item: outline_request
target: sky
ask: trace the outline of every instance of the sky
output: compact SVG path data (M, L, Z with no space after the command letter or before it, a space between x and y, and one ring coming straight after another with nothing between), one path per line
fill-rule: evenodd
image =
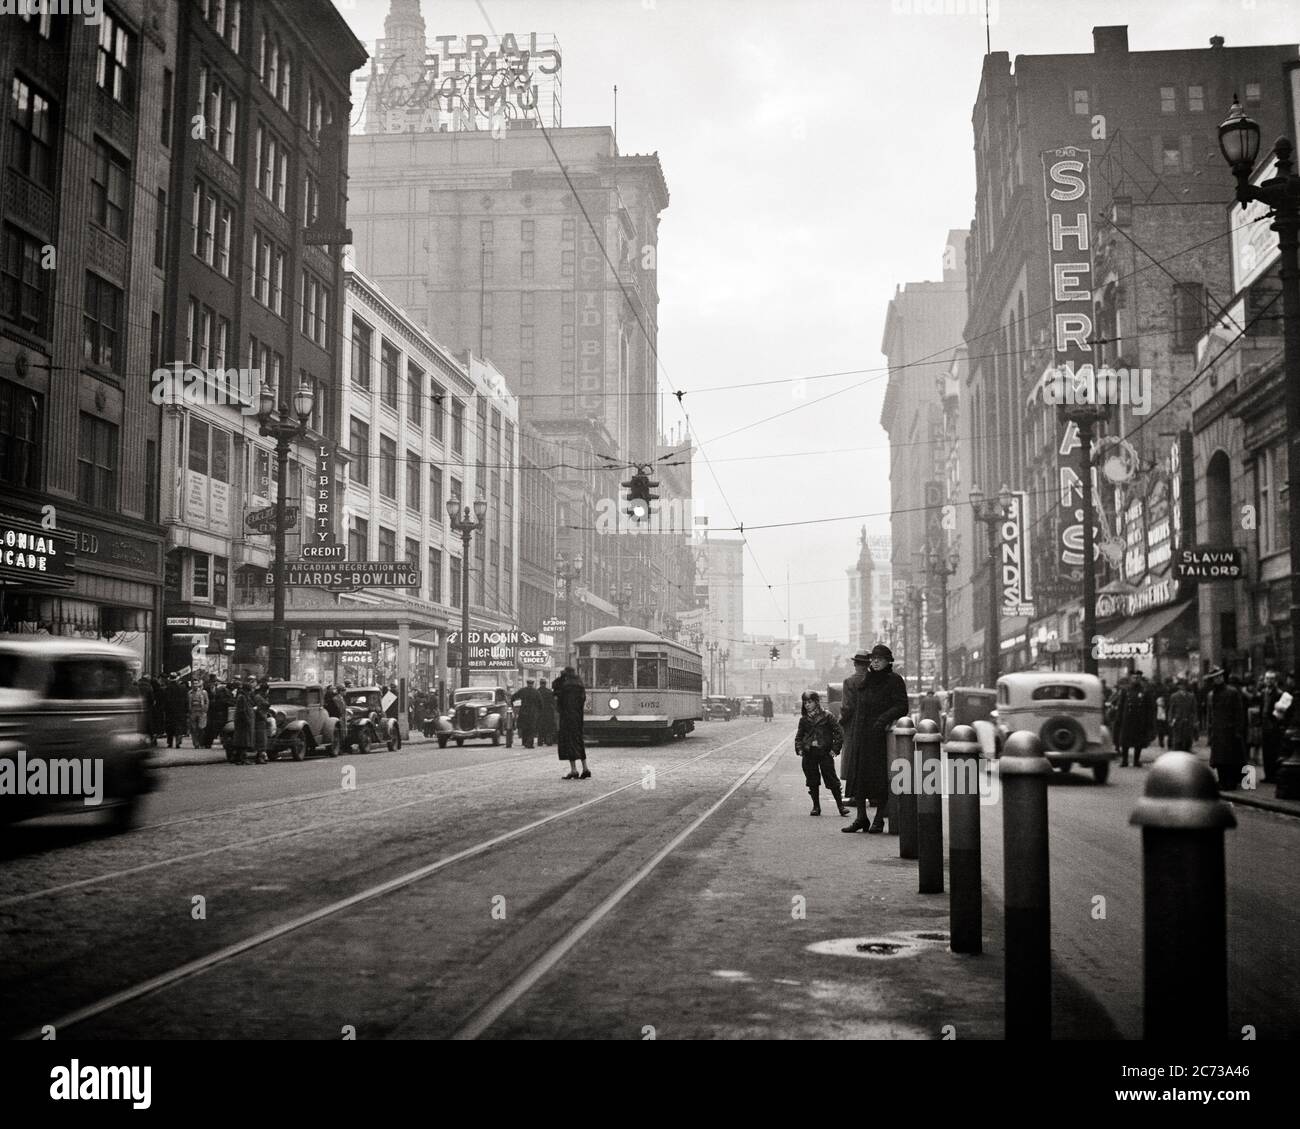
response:
M946 233L970 227L975 191L971 116L986 42L983 0L423 0L427 35L553 32L563 51L563 124L613 125L613 85L618 85L618 143L623 154L658 152L670 194L659 232L659 377L664 390L685 390L683 402L702 450L693 467L695 514L708 516L714 537L743 524L746 532L744 615L746 632L787 638L799 630L841 640L848 638L846 569L856 561L858 532L889 533L888 439L878 423L887 379L880 347L887 305L901 283L940 279ZM988 0L991 49L1018 54L1090 53L1094 25L1127 24L1131 51L1203 47L1217 34L1232 46L1299 41L1300 20L1293 0ZM389 0L334 0L361 40L381 38ZM660 420L664 432L685 424L671 397Z

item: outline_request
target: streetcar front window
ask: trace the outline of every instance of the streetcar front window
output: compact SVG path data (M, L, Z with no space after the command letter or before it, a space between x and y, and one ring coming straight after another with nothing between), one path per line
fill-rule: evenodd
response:
M666 660L651 656L636 658L636 689L664 689L664 681L663 676Z
M595 679L595 673L594 669L595 661L592 657L583 656L578 661L578 672L580 679L585 686L589 688L598 685Z
M617 686L623 688L629 688L633 686L633 660L629 658L598 658L596 662L596 668L597 680L594 684L602 687Z

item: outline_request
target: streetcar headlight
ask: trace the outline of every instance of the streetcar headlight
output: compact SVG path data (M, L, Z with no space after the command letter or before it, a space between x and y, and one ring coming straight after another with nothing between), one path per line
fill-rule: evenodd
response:
M609 700L609 708L612 710L617 710L620 705L620 700L616 697L611 697Z

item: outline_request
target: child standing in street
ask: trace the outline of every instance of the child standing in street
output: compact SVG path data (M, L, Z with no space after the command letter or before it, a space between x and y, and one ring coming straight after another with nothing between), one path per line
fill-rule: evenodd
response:
M839 814L846 817L851 812L843 803L840 786L833 759L842 749L843 733L837 720L821 707L820 696L816 691L806 691L802 697L802 712L795 739L796 752L801 755L806 782L813 804L810 816L820 816L819 782L824 782L834 798Z

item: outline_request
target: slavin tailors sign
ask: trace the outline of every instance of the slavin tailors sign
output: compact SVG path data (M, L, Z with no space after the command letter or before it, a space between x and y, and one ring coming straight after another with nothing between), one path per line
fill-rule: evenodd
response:
M332 443L318 444L314 480L314 497L303 501L309 515L301 553L303 560L321 561L326 560L342 561L346 554L346 546L336 542L333 520L333 505L336 487L335 472L335 449Z
M1034 615L1034 607L1032 602L1030 536L1027 518L1027 492L1014 492L1012 503L1000 527L1000 556L1002 604L1002 615L1007 616Z
M74 584L73 568L75 537L69 532L43 528L34 522L0 513L0 586L51 588L68 588Z
M1090 150L1066 147L1042 152L1049 239L1049 260L1052 289L1053 372L1047 376L1068 383L1092 379L1092 309L1093 271L1091 245ZM1068 580L1082 579L1083 551L1083 483L1076 469L1080 442L1077 425L1062 418L1058 446L1058 526L1061 540L1057 558Z
M313 587L334 591L350 591L361 588L375 587L396 588L419 588L421 581L421 572L415 562L370 561L336 561L319 562L285 561L284 566L286 586ZM268 568L264 574L264 584L271 587L274 583L274 571Z
M1174 573L1177 578L1203 582L1241 579L1245 574L1242 550L1230 547L1193 546L1177 549L1174 561Z

